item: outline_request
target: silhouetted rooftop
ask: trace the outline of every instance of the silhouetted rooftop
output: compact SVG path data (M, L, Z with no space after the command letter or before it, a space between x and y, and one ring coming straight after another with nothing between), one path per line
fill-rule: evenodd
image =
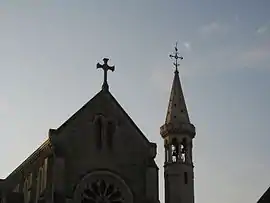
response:
M261 197L258 201L257 203L270 203L270 186L266 191Z

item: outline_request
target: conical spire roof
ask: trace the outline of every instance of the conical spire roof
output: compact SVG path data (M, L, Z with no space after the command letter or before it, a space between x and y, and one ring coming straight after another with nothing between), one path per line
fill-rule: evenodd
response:
M166 117L165 124L177 124L175 125L182 123L190 123L189 117L182 89L178 70L176 69L174 73L174 77L171 91L169 103Z

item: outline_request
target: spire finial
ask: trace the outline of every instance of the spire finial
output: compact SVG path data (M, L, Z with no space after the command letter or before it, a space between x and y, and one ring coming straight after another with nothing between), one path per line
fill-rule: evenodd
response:
M175 63L174 61L173 64L175 67L175 73L178 73L178 66L180 66L179 62L178 64L178 59L183 60L183 57L179 55L178 49L177 45L178 47L178 42L176 42L175 49L174 53L169 55L169 57L175 59Z
M108 70L111 70L112 72L116 69L115 68L114 66L109 66L108 63L109 58L108 60L108 58L104 58L104 60L103 58L104 64L102 65L98 63L97 65L97 69L100 68L102 68L104 71L104 81L102 86L102 90L108 90L109 88L107 81L107 74Z

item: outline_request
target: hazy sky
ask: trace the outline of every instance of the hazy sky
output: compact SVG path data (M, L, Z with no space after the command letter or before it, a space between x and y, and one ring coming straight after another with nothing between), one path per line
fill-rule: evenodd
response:
M159 148L157 159L160 169L160 199L163 203L163 142L159 134L159 128L164 122L173 75L173 68L168 55L172 52L175 41L179 40L179 49L184 58L180 69L181 79L191 120L197 128L197 135L194 141L195 187L195 197L197 203L237 203L241 202L254 203L270 185L270 154L269 150L270 134L269 126L270 116L270 4L270 0L174 0L153 0L75 1L63 0L29 1L16 1L0 0L0 7L0 126L1 145L0 150L0 177L4 178L38 147L47 138L49 128L57 128L100 90L103 77L101 70L96 70L96 63L101 62L103 57L110 57L110 64L116 65L116 71L108 74L111 92L150 140L157 143Z

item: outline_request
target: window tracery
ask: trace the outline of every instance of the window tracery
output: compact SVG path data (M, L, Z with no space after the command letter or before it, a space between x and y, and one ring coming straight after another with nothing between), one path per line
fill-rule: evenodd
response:
M108 183L103 180L97 180L97 181L90 184L88 186L83 192L82 196L82 200L81 203L120 203L124 202L124 200L121 192L119 188L115 187L115 185Z
M128 186L121 177L109 171L96 171L86 175L77 185L75 189L73 198L74 202L83 203L133 203L133 196Z

